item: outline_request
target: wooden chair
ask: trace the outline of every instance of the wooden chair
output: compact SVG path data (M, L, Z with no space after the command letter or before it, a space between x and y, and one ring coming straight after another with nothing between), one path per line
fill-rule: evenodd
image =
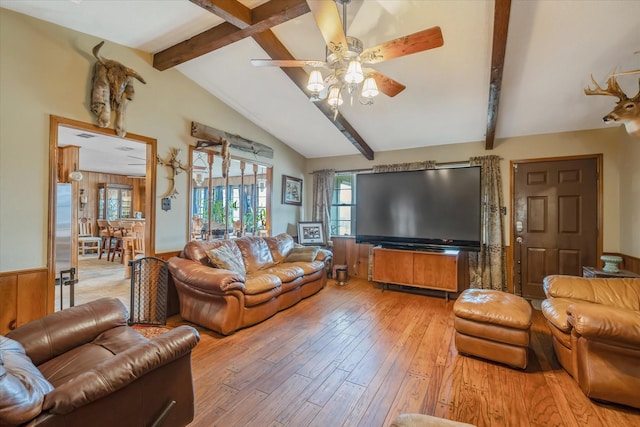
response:
M121 220L114 220L108 221L108 227L110 234L111 241L111 245L110 249L111 257L110 261L114 262L116 254L118 254L120 258L120 262L123 262L124 249L123 248L123 237L126 233L126 229L123 224ZM107 258L109 261L109 252Z
M133 251L132 255L134 259L139 255L145 256L145 224L140 222L136 222L132 227L132 237L134 238L133 243Z
M87 251L94 251L99 252L101 247L102 239L93 235L92 228L92 223L91 219L87 218L80 218L78 225L78 250L81 255L85 255Z
M99 255L98 259L101 259L104 252L107 251L107 260L109 259L111 246L111 239L110 228L109 224L107 220L98 219L97 222L99 230L99 235L102 239L102 243L100 248Z

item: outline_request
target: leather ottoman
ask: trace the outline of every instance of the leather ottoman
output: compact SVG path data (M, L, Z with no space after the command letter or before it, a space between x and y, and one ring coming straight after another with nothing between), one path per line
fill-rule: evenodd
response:
M454 314L455 344L459 353L467 354L506 364L510 366L525 369L527 365L527 358L530 335L530 328L532 321L532 310L530 305L524 298L508 293L494 290L476 289L467 289L460 294L453 307Z

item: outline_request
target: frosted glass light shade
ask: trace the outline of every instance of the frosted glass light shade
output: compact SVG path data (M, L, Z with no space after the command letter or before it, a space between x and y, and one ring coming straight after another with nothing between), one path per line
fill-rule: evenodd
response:
M353 60L349 64L347 71L344 77L344 79L347 83L352 84L354 83L357 84L363 81L364 77L361 65L359 61Z
M314 70L310 73L308 81L307 88L310 92L318 93L325 88L324 86L322 74L318 70Z
M369 77L363 82L362 92L361 92L363 97L368 98L372 98L378 95L379 93L375 79L373 77Z
M342 105L343 101L342 97L341 96L341 92L340 87L336 86L332 86L330 90L327 102L332 107L336 107Z

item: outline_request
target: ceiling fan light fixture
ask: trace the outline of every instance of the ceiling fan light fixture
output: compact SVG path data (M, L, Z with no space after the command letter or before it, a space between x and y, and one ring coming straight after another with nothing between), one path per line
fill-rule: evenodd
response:
M310 73L308 81L307 89L313 93L318 93L324 89L324 86L322 74L318 70L314 70Z
M379 91L375 80L373 77L369 77L364 80L364 81L361 94L365 98L372 98L378 95Z
M341 88L338 86L332 86L329 91L327 102L332 108L337 108L338 106L342 105L343 101L341 94Z
M357 84L361 83L364 79L361 63L357 60L353 60L349 63L346 74L344 76L344 80L349 84Z

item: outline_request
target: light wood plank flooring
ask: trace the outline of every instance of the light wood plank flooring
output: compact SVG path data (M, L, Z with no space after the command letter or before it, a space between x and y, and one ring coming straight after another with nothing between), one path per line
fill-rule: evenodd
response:
M193 370L196 404L195 426L387 426L399 413L416 412L466 422L480 426L640 426L640 412L621 406L596 403L585 397L575 382L559 365L554 355L547 326L540 312L535 310L528 369L522 371L479 359L458 355L453 340L453 302L441 298L381 289L372 283L352 278L347 286L337 286L333 280L319 293L259 324L226 337L198 327L202 340L193 351ZM169 319L170 327L186 323L178 315Z
M119 298L129 309L130 301L130 279L124 279L124 264L120 263L117 257L115 262L107 261L105 253L102 259L98 259L98 254L89 254L79 257L78 277L79 281L74 287L74 304L78 305L104 297L114 297ZM65 285L63 293L63 308L68 308L70 305L70 287ZM60 310L60 287L56 285L55 294L55 311Z

